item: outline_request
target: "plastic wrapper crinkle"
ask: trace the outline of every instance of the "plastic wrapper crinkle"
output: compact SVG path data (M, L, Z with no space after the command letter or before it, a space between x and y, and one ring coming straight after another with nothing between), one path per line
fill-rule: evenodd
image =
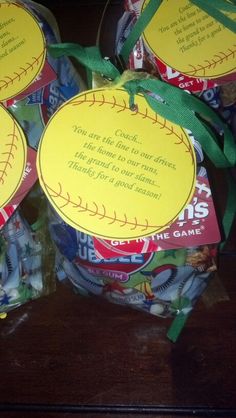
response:
M95 252L93 238L87 234L77 231L62 221L55 212L51 210L50 221L50 233L57 247L57 275L60 280L68 278L79 292L84 295L92 295L102 296L112 302L132 307L158 316L167 317L174 316L182 312L186 315L192 310L194 304L206 287L211 275L216 269L215 261L216 245L205 245L189 248L184 248L155 252L133 254L107 259L98 259Z

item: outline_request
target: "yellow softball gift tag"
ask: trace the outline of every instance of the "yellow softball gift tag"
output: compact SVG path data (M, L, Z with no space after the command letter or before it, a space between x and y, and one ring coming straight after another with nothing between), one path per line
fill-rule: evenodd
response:
M216 79L236 72L235 62L236 48L236 35L204 11L193 4L188 0L163 0L163 1L156 13L144 31L143 37L147 46L157 58L166 65L187 76L199 78L211 78ZM235 13L226 13L232 19L236 19ZM147 5L150 0L144 0L142 11Z
M37 166L40 183L49 200L62 219L73 227L92 235L112 239L131 239L151 235L166 228L178 215L188 203L193 195L196 169L195 154L191 141L185 131L180 127L162 118L151 109L142 95L135 96L135 111L129 108L129 95L125 90L112 88L106 89L101 88L79 94L62 106L51 119L41 139L37 160Z
M40 72L44 64L46 55L45 40L43 33L38 23L33 15L21 4L8 1L0 1L0 90L0 101L4 101L17 95L23 91L33 82Z
M2 208L8 204L15 194L19 187L23 179L26 162L27 152L27 143L23 131L11 114L0 104L0 208Z

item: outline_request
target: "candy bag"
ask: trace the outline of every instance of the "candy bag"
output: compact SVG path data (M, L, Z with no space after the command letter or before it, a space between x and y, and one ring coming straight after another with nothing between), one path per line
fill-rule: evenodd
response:
M46 164L46 159L53 146L53 138L61 128L62 124L68 123L67 114L65 118L59 118L60 114L69 111L68 116L77 117L80 113L81 105L93 107L94 121L99 120L94 107L98 105L99 117L102 121L102 106L107 111L116 107L126 113L131 111L119 97L120 91L103 88L89 91L75 97L64 106L49 123L40 144L38 159L38 166L42 187L54 209L51 213L49 226L52 238L58 250L57 259L57 273L60 278L68 277L81 293L100 295L116 303L125 304L161 316L174 316L183 324L216 268L217 243L220 237L205 168L200 166L197 170L196 189L189 204L176 220L155 234L135 239L135 235L131 238L103 239L102 233L86 234L83 224L75 229L74 224L82 222L84 213L88 212L88 223L86 229L93 230L97 218L97 225L107 217L109 222L104 224L105 229L117 222L121 225L112 234L122 233L122 228L128 224L129 216L125 214L120 220L118 205L112 217L107 207L120 200L128 214L130 201L135 209L139 202L148 212L153 204L158 212L158 195L154 195L157 164L166 169L175 171L175 165L169 162L175 158L171 151L169 159L156 157L156 164L147 164L146 159L152 160L152 155L148 150L148 143L152 144L151 137L146 136L145 142L139 142L139 148L127 145L137 141L140 135L127 135L125 143L119 139L128 129L121 124L108 129L109 133L114 130L113 134L103 136L80 117L81 125L69 120L69 126L73 126L73 131L67 138L66 150L61 140L57 152L61 167L65 167L64 174L59 172L59 164L55 164L53 175ZM202 162L203 154L199 143L191 135L191 140L198 163ZM88 187L94 195L91 204L85 196ZM175 328L170 334L171 340L176 340L178 333ZM161 131L168 128L166 121L160 123ZM136 165L143 169L142 175L132 167ZM149 129L149 118L153 123L154 117L147 111ZM143 109L139 107L139 118L144 117ZM137 198L137 192L147 197L143 199ZM115 171L121 173L114 178L111 173ZM133 180L129 181L126 177L128 172ZM126 188L125 197L122 196L122 188ZM131 229L137 229L138 220ZM117 165L117 158L124 163ZM169 132L175 129L171 124ZM146 188L141 188L143 181ZM74 111L78 105L78 113ZM119 155L115 152L119 147ZM108 182L111 186L106 190ZM134 150L136 157L132 156ZM145 224L141 226L143 231Z

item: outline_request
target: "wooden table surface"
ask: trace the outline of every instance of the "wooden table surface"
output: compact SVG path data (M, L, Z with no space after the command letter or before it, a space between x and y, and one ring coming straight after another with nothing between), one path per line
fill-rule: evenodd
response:
M1 345L0 350L0 418L31 417L74 417L107 418L140 417L209 416L236 417L236 263L235 228L231 235L230 251L220 255L218 275L211 283L204 297L198 302L177 343L173 344L165 337L170 321L94 298L84 298L74 293L69 285L59 284L55 293L21 307L10 313L6 320L0 322ZM58 1L44 1L51 8L58 21L63 41L80 43L85 46L94 45L103 7L102 2ZM101 38L105 49L113 43L116 20L121 11L120 2L112 2L106 14L106 24L112 29L103 31ZM219 172L215 184L219 203L224 192Z

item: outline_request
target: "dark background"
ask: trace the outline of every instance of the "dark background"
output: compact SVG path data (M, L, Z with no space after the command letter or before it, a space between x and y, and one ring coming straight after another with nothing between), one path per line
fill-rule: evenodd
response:
M85 416L90 418L167 417L183 416L187 417L198 416L236 416L236 280L235 229L229 244L235 251L221 253L218 262L218 275L195 307L177 343L173 344L165 337L171 321L119 306L96 298L84 298L74 293L69 285L59 284L55 293L12 311L4 321L0 321L0 418L32 417L49 418L80 418ZM95 43L105 1L57 1L41 1L54 12L64 42L77 42L86 47ZM102 46L107 53L112 52L117 21L122 12L122 1L111 1L103 21L101 38ZM225 200L226 185L223 171L213 170L211 176L219 217Z

